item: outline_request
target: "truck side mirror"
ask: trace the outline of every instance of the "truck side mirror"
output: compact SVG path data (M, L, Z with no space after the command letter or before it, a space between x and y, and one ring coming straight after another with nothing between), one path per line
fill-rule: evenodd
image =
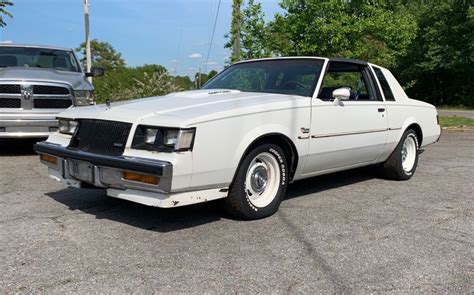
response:
M103 76L105 71L104 68L98 67L92 67L90 72L87 72L85 73L86 77L96 77Z

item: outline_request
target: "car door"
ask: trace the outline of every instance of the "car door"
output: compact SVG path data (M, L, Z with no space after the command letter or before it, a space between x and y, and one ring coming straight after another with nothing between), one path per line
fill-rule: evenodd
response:
M317 174L325 171L340 170L345 167L358 166L375 162L383 150L387 136L387 118L385 105L379 92L376 88L372 74L366 63L358 62L336 61L330 60L318 95L312 102L312 107L309 152L303 174ZM332 92L339 88L349 88L351 95L349 100L339 101L333 99Z

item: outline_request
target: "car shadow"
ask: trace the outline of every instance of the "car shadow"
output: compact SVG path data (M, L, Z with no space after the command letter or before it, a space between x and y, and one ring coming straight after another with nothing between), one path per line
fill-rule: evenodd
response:
M69 210L79 210L85 213L93 215L98 219L112 220L150 231L167 232L190 228L217 221L223 218L236 220L231 216L227 215L222 208L219 201L215 201L188 206L166 209L151 207L119 199L107 197L103 189L83 189L67 188L56 192L52 192L45 194L56 201L68 206ZM312 178L296 182L289 185L285 200L316 193L375 178L374 167L366 167Z
M20 139L15 138L11 139L0 139L0 157L5 156L23 156L34 155L36 154L33 148L34 144L40 141L42 141L45 139L24 138Z

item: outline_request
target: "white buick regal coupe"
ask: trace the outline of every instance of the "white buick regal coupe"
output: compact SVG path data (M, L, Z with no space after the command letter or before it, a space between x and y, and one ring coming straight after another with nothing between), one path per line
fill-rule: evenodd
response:
M420 148L436 142L441 135L435 106L408 98L401 86L388 69L358 60L332 59L313 57L295 57L254 60L237 63L222 71L199 90L176 93L109 105L101 105L72 109L60 114L60 130L35 146L42 162L48 166L49 176L70 186L106 188L109 196L158 207L174 207L220 199L229 212L242 219L259 219L275 213L284 197L288 183L305 178L368 165L379 164L389 179L409 180L416 170Z

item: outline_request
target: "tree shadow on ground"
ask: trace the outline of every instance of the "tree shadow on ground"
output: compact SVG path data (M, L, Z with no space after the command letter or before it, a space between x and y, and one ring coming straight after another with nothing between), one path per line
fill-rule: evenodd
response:
M28 156L37 154L33 149L33 145L39 141L43 141L44 139L23 138L21 139L13 138L15 139L0 139L0 157L5 156Z
M147 230L162 232L167 232L190 228L217 221L222 218L229 219L234 219L225 213L221 206L219 201L215 201L188 206L166 209L151 207L119 199L111 198L106 196L105 190L101 189L83 189L67 188L59 191L47 193L46 195L57 201L66 205L71 210L79 210L85 213L93 215L99 219L105 219L112 220ZM290 185L287 191L286 200L320 192L376 178L373 167L366 167L312 178L296 182Z

